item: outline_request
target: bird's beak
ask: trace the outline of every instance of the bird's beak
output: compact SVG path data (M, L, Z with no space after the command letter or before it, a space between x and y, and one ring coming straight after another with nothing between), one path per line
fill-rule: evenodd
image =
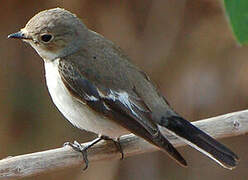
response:
M14 33L13 33L9 35L8 34L8 38L19 39L26 40L30 40L31 38L26 35L24 35L26 34L21 31L18 32Z

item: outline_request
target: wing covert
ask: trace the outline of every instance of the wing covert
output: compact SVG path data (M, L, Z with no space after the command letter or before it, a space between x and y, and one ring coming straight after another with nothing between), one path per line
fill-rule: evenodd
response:
M150 117L151 113L149 109L145 105L143 101L137 96L131 96L126 92L122 91L114 90L108 87L104 87L101 85L97 85L93 83L95 82L89 80L81 74L79 70L70 62L64 60L60 60L59 67L59 72L61 76L64 83L69 90L72 95L80 101L87 104L96 111L105 115L109 116L114 111L120 111L139 123L141 125L152 135L156 134L158 130L155 123L151 122Z

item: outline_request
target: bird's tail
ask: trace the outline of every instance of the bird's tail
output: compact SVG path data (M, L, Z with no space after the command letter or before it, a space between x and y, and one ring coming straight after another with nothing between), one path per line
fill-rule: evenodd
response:
M239 157L226 147L205 133L193 125L188 121L178 116L172 116L162 120L159 124L167 129L172 133L179 137L188 144L201 152L218 163L225 168L230 169L234 169L237 164L238 158Z
M151 137L145 137L145 139L149 141L151 143L158 147L162 150L163 150L173 159L182 166L185 167L187 166L187 162L185 160L181 155L167 139L162 135L160 131L158 131L156 137L153 137L149 135Z

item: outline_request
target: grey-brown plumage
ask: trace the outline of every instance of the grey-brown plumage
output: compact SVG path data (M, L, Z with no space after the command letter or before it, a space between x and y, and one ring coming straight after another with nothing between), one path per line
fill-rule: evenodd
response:
M162 149L184 166L186 166L186 162L183 158L177 151L160 132L160 128L165 128L181 138L190 145L202 152L220 164L224 167L231 169L236 166L238 157L233 152L181 117L171 109L165 99L155 87L144 73L130 62L129 58L113 43L102 36L88 29L76 16L65 10L58 8L41 12L32 18L21 32L10 35L11 38L20 38L30 43L44 60L45 64L47 84L50 93L54 102L63 115L76 127L114 138L127 133L127 130L143 138Z

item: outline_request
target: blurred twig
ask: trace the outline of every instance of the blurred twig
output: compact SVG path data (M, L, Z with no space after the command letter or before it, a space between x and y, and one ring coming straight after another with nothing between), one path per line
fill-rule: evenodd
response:
M79 165L83 168L84 164L83 159L81 154L71 149L73 148L66 146L68 147L64 147L46 151L11 157L0 160L0 179L16 179L38 174L43 172L47 172L52 170ZM244 134L248 132L248 110L245 110L224 115L195 122L193 124L208 133L212 136L216 138L230 137L239 135ZM139 154L156 150L156 147L151 145L145 141L131 134L120 137L122 138L120 140L124 151L125 157L137 154ZM109 159L116 159L120 158L120 154L113 143L103 141L95 146L89 150L88 155L89 160L92 164L93 161L103 161ZM185 145L184 143L172 135L165 133L168 138L176 147Z

